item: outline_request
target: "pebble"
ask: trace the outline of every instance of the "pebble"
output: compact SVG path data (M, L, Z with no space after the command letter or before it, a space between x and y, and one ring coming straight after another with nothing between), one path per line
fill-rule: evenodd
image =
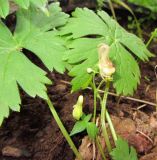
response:
M28 151L24 150L14 147L10 146L7 146L3 148L2 151L2 155L4 156L17 158L24 157L30 157L31 155Z

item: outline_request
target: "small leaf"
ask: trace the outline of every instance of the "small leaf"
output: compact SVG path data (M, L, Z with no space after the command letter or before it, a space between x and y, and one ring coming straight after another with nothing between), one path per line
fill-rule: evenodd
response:
M126 143L128 142L122 139L123 138L118 138L118 140L116 142L116 149L115 147L111 153L110 153L113 159L114 160L138 160L137 158L137 154L135 149L133 147L129 147L128 143Z
M88 122L87 126L86 130L87 129L88 136L93 140L94 140L98 132L98 128L97 128L95 123L93 122Z
M9 4L8 0L0 0L0 15L2 18L6 18L6 17L9 13Z
M75 134L79 133L83 131L87 128L88 123L92 116L92 114L88 114L88 115L83 114L81 118L82 120L76 122L70 134L71 136Z
M86 122L84 121L77 121L74 126L70 134L70 136L72 136L85 130L86 128Z
M91 120L92 114L88 114L88 115L84 117L83 121L88 122L89 122L90 118Z

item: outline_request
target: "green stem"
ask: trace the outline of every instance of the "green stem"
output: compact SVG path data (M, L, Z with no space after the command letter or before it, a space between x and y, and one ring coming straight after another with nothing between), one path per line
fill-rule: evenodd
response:
M101 155L103 160L107 160L104 153L103 149L101 145L98 137L96 137L96 143Z
M113 5L111 0L108 0L109 6L110 8L114 19L117 21L117 20L114 9Z
M140 22L139 24L137 17L136 19L136 16L132 10L127 4L120 0L113 0L114 2L120 5L129 11L133 16L136 24L138 35L141 39L143 39L142 35L142 31L140 26Z
M97 88L97 92L99 90L102 85L105 81L104 78L100 83L98 87Z
M97 100L97 96L99 96L99 99L100 97L98 93L98 91L102 85L105 81L104 79L101 81L97 88L96 89L95 78L94 80L95 76L95 73L93 76L93 83L91 84L94 92L94 108L93 117L93 121L96 122L96 110L97 106L96 102Z
M134 13L133 12L133 16L136 24L138 35L141 39L143 39L142 32L142 28L141 30L140 24Z
M106 105L108 93L109 88L110 84L109 80L108 82L107 80L104 94L103 99L101 102L101 118L102 132L105 139L106 145L109 152L109 154L112 150L111 144L109 138L107 131L105 120L107 119L105 118L106 112Z
M152 41L157 35L157 29L156 29L152 32L151 36L146 44L146 47L148 47Z
M73 142L70 137L67 131L63 125L63 124L60 119L51 101L49 97L48 96L47 103L48 105L54 118L56 121L62 133L66 139L71 148L76 156L79 160L83 160L81 156Z
M94 97L94 105L93 118L94 124L96 121L96 115L97 103L96 105L97 97L97 90L95 82L95 73L93 76L93 83Z
M104 7L104 1L106 0L97 0L97 10L102 10L103 5Z
M152 34L151 36L147 43L146 42L146 47L148 47L152 41L154 37Z
M107 110L106 113L106 118L108 122L112 135L114 142L118 141L117 140L117 137L113 124L109 114Z

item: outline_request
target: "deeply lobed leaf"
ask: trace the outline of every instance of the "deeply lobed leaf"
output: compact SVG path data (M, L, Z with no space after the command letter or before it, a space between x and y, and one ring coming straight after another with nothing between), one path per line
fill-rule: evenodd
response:
M5 25L0 21L0 107L1 111L0 116L0 124L2 123L3 119L9 115L9 108L15 111L19 111L21 102L19 92L18 85L28 94L33 97L38 96L47 99L46 87L45 84L50 84L51 82L46 76L46 72L41 69L31 62L22 52L23 48L27 49L31 51L38 56L48 69L52 71L54 67L57 71L62 72L64 71L64 63L62 63L62 57L66 49L64 46L65 42L58 35L56 28L66 23L68 16L62 12L60 7L58 3L53 3L49 8L50 15L48 18L44 13L37 11L33 6L27 11L23 9L20 9L17 14L17 26L13 35Z
M77 8L73 14L72 13L73 17L69 19L68 23L61 31L61 35L68 35L70 40L67 46L70 50L65 53L66 54L65 59L69 62L67 63L73 64L73 68L70 71L70 75L75 77L72 81L73 91L77 90L81 88L86 88L91 81L92 77L87 72L87 68L91 67L92 68L97 68L98 59L97 46L102 43L104 43L110 46L110 53L109 55L114 64L116 68L116 72L114 75L114 80L113 82L115 87L118 94L123 94L125 95L134 93L132 92L136 89L139 82L140 75L140 71L137 62L132 54L136 55L140 59L144 61L153 55L147 50L147 49L144 43L136 36L128 32L124 29L104 11L100 11L96 14L92 11L86 8L83 9Z

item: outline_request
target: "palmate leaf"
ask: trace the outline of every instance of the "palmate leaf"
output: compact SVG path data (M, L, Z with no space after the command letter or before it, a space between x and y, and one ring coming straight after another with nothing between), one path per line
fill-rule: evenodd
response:
M137 63L135 59L132 55L133 54L143 61L148 60L152 55L147 49L143 42L136 36L130 33L125 30L104 11L98 11L98 14L96 14L92 11L86 8L82 9L79 8L75 10L71 19L70 17L68 24L64 27L63 27L61 31L61 35L69 35L70 42L68 45L69 51L67 51L64 59L69 63L74 65L69 74L75 78L72 81L73 91L77 90L81 88L86 88L90 83L92 78L90 74L87 73L87 68L91 67L92 68L96 68L98 61L98 57L97 46L102 43L108 44L110 47L110 57L114 64L116 68L116 72L114 75L114 80L113 82L115 87L118 94L122 94L126 95L129 94L133 94L133 92L136 88L139 81L140 75L140 71ZM88 36L89 38L85 38Z
M13 35L6 26L1 22L0 25L0 112L0 124L2 123L3 119L9 115L9 108L15 111L19 111L21 102L18 87L18 85L28 94L33 97L37 95L45 99L47 98L46 89L45 84L49 84L52 82L45 76L46 72L41 69L31 62L22 52L22 48L28 49L38 56L48 69L52 71L54 67L57 71L62 72L64 71L64 63L62 63L62 56L65 51L64 42L58 35L57 31L55 28L65 24L67 20L68 16L62 12L60 7L58 3L55 3L49 6L50 17L48 17L42 12L38 11L33 7L28 10L20 9L17 14L17 26Z
M13 2L14 2L19 6L25 9L28 9L31 4L32 4L36 7L40 9L47 14L46 4L48 3L48 0L13 0ZM0 0L0 17L5 18L6 18L6 17L9 13L9 1L11 0Z

